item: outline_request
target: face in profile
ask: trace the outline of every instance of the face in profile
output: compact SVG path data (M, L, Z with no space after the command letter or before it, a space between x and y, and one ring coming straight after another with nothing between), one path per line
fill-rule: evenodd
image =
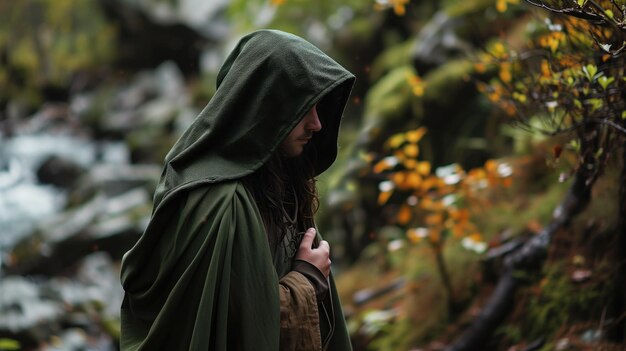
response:
M314 106L303 118L283 141L280 146L280 151L283 156L289 158L299 156L303 151L304 145L309 143L314 133L319 132L322 128L321 122L317 113L316 106Z

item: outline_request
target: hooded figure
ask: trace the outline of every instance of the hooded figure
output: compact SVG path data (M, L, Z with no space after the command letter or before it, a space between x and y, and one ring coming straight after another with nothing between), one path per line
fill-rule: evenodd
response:
M246 184L279 153L281 145L299 123L316 111L323 128L307 136L298 159L311 167L311 178L325 171L335 161L340 120L354 81L354 76L314 46L297 36L274 30L262 30L250 34L241 39L222 67L217 78L217 91L209 103L180 138L166 157L166 163L154 197L154 207L151 220L144 233L123 259L121 277L126 296L122 307L121 349L129 350L351 350L350 341L332 275L325 279L311 267L295 270L303 263L294 259L301 232L305 229L301 223L287 229L273 241L263 216L271 215L261 209L258 198Z

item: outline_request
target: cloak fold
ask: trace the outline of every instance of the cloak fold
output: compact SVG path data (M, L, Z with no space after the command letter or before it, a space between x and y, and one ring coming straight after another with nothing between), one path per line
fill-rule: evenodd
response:
M276 150L281 141L315 105L324 129L314 135L301 156L312 164L316 174L323 172L334 162L337 150L337 136L342 114L354 82L354 76L314 46L297 36L275 30L261 30L245 36L229 56L218 75L218 89L209 103L168 153L161 179L155 193L152 217L144 233L122 260L121 280L126 293L122 307L121 350L136 350L302 350L301 340L320 341L323 350L351 350L349 337L333 279L329 277L330 292L324 301L316 301L314 287L297 273L282 274L291 267L274 264L261 216L254 200L240 180L260 168ZM319 329L299 328L297 315L306 316L307 321L319 318ZM288 329L295 344L282 339Z
M125 256L122 283L126 292L126 300L122 310L122 350L279 350L279 309L278 280L270 258L269 248L258 211L246 189L236 181L195 189L179 199L180 206L168 206L154 214L162 220L152 222L159 230L148 229L136 247Z

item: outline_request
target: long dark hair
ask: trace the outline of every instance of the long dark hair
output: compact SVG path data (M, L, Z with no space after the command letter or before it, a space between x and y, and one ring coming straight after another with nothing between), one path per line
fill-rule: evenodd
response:
M312 163L303 155L292 158L285 158L276 151L261 168L244 178L244 183L253 196L260 211L268 238L272 247L278 244L286 233L285 214L294 214L297 219L295 230L301 232L310 227L314 227L314 215L318 208L319 202Z

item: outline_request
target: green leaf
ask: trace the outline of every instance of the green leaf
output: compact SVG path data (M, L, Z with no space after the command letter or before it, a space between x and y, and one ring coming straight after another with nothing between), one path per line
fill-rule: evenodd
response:
M585 65L582 69L585 74L585 75L590 82L594 80L597 72L598 72L598 70L596 66L592 64Z
M626 119L626 111L623 111L621 117L622 119Z
M605 91L607 87L607 86L614 82L615 81L615 77L611 77L607 78L606 76L600 76L602 77L598 78L598 82L602 87Z
M586 4L587 0L577 0L578 5L582 8Z
M513 92L512 96L513 96L514 99L522 103L524 103L527 101L527 97L525 94L517 92Z
M613 10L607 9L606 8L605 13L609 18L613 19L614 17L614 13L611 11Z
M583 106L580 100L576 99L572 101L574 102L574 104L577 108L582 109L583 107Z
M595 111L601 108L603 104L603 102L602 100L597 98L592 98L594 99L590 99L586 100L586 104L587 102L590 106L591 104L592 111Z
M600 148L596 151L595 156L597 158L598 158L602 155L604 151L603 148Z
M3 350L19 350L21 349L21 345L19 341L11 339L5 338L0 338L0 349Z

